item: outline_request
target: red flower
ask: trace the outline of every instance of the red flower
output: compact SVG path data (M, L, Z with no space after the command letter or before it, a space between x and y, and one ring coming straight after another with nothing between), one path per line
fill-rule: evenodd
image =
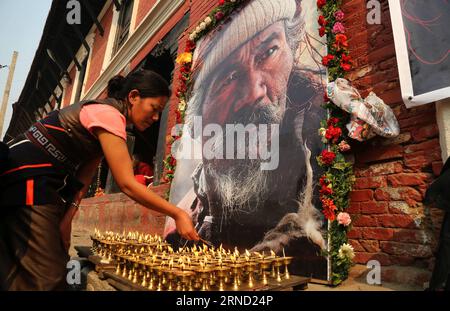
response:
M319 28L319 33L320 37L323 37L326 33L326 28L323 26Z
M189 73L190 70L188 70L190 69L184 66L182 66L180 70L182 74L183 73Z
M170 165L173 167L174 166L176 166L176 159L172 157L170 161Z
M326 131L325 138L328 140L332 140L333 143L336 143L339 138L342 134L342 132L341 128L337 127L335 127L332 125L330 125Z
M352 61L352 59L350 55L346 55L344 53L342 56L342 61L347 63L351 63Z
M341 63L341 68L345 71L350 71L352 67L351 64L346 63L342 62Z
M338 208L334 204L333 200L326 198L322 198L322 212L327 219L331 221L335 220L336 216L334 211Z
M185 53L186 52L190 52L195 49L195 42L191 40L187 40L186 45Z
M185 85L186 84L182 82L179 87L178 89L178 93L185 93L187 90L187 86Z
M326 150L323 150L321 154L321 160L324 165L329 165L333 164L334 161L336 157L336 154L334 152L330 152Z
M329 102L330 100L328 96L327 97L327 92L325 92L324 95L323 100L324 98L324 102Z
M318 8L320 9L324 6L325 6L327 1L325 0L318 0L317 3Z
M319 182L321 186L327 186L329 183L329 181L328 181L326 176L324 175L320 178Z
M341 68L345 70L343 71L350 71L352 69L352 65L344 63L345 62L341 62Z
M184 82L188 81L187 80L187 78L184 74L180 73L179 76L179 80L183 81Z
M225 1L226 0L219 0L219 5L224 5Z
M334 47L338 50L339 50L343 47L348 47L347 36L343 34L337 34L335 38L335 40Z
M335 117L331 117L331 118L327 120L327 124L328 126L332 125L335 126L339 121L339 119Z
M319 25L321 26L325 26L327 25L327 21L323 15L320 15L318 21Z
M320 194L323 196L327 196L333 194L333 190L330 187L326 186L322 186L322 188L320 190Z
M222 19L223 19L224 15L224 13L219 11L219 13L218 11L215 15L216 20L218 21Z
M330 61L334 60L335 57L333 55L327 54L329 55L324 56L322 60L322 64L325 66L328 66L330 62Z

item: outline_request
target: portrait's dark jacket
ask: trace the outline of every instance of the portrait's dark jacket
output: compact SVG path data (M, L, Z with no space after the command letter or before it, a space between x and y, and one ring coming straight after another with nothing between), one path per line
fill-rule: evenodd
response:
M430 186L427 190L424 201L424 204L433 206L440 209L445 210L445 214L440 234L440 237L438 249L436 257L435 265L429 285L429 290L436 290L441 289L450 290L450 190L450 158L448 158L442 170L440 175Z

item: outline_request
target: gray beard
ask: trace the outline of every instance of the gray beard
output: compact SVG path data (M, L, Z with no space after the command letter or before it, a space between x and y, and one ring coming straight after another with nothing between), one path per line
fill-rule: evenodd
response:
M213 193L218 197L222 210L222 217L221 221L227 221L233 216L238 213L250 213L258 210L267 199L269 192L268 178L271 171L261 170L262 159L247 159L240 160L221 160L203 161L205 174L208 178L207 179L213 181L213 189L209 189L212 185L208 183L208 192ZM247 111L240 114L240 118L236 118L233 122L244 124L280 124L283 120L286 109L286 98L277 103L263 104L258 104L258 108ZM223 145L223 138L219 137L214 146ZM224 165L217 165L214 161L226 161ZM248 156L248 144L245 148Z
M245 166L233 166L229 169L225 171L216 169L215 165L209 163L204 166L205 175L214 181L214 189L207 189L217 195L222 209L222 220L228 220L237 213L250 213L258 209L267 198L269 188L267 183L269 171L260 170L260 160L241 160L245 162Z

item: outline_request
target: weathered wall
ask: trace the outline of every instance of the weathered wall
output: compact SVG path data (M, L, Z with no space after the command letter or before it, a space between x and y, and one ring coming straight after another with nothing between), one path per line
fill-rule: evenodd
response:
M396 265L423 268L425 273L418 273L411 281L419 284L427 280L433 264L433 251L435 250L442 217L441 211L427 207L422 204L427 185L439 174L442 164L441 151L434 103L408 110L402 102L389 9L387 1L382 1L382 16L380 25L369 25L366 20L366 1L361 0L344 1L345 23L349 40L350 52L355 61L354 69L348 77L365 97L372 90L393 109L400 125L401 131L400 136L392 139L378 138L354 145L356 182L351 198L352 202L349 211L354 219L353 228L349 235L350 240L356 251L355 263L365 264L372 259L379 260L382 265L394 266L388 269L384 269L383 280L402 280L401 269L394 269Z

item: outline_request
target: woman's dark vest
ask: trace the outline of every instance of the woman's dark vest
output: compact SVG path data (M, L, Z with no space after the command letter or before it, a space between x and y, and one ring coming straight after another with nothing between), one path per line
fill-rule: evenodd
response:
M97 103L112 106L127 118L127 107L125 102L115 99L102 99L82 101L69 106L59 111L53 111L48 116L32 125L27 131L8 143L10 148L7 163L0 171L0 188L9 189L13 192L21 193L21 184L33 178L35 189L41 187L42 191L36 191L35 200L44 203L55 200L48 198L59 196L66 200L70 200L72 195L84 186L74 178L77 170L82 164L102 156L103 152L100 143L97 138L86 129L80 122L80 113L83 106ZM0 192L0 205L8 203L13 194ZM49 195L41 194L48 188L58 189L58 195ZM31 142L20 143L27 140ZM48 178L52 178L51 183Z
M114 107L123 115L127 116L127 108L124 102L110 98L102 100L91 100L79 102L65 108L60 111L54 111L46 118L34 124L25 134L28 139L47 153L54 161L58 161L66 169L68 173L73 174L80 165L100 156L103 154L100 143L97 138L88 131L80 122L80 112L83 106L90 104L96 103L108 105Z

